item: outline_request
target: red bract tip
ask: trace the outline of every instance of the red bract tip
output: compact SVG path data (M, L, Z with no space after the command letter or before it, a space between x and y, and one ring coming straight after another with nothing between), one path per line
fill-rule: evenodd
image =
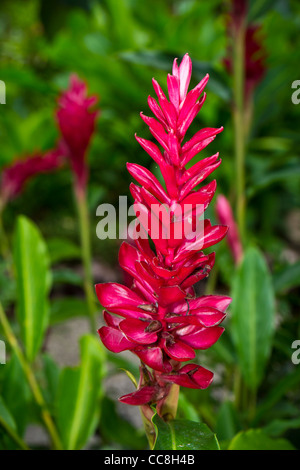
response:
M97 101L97 96L88 96L86 84L77 77L74 73L70 78L70 82L69 87L66 91L62 93L58 101L58 108L56 115L59 128L68 151L68 157L71 163L71 166L75 176L75 184L80 189L84 189L86 185L88 176L88 170L86 162L86 153L92 136L95 130L95 120L99 113L93 109Z

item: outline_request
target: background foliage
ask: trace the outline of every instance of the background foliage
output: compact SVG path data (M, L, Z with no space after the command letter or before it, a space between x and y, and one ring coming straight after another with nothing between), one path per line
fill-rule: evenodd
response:
M58 93L67 87L70 73L75 72L88 83L89 91L99 96L101 113L89 153L90 175L88 202L91 216L94 280L98 282L123 278L117 267L118 240L97 240L96 233L96 207L103 202L118 204L119 195L129 195L130 176L125 169L127 160L150 167L150 159L138 146L133 134L149 137L138 112L147 111L146 98L152 92L151 77L164 84L173 59L188 52L193 60L193 85L208 71L210 75L207 101L196 121L197 128L224 126L224 130L210 146L210 155L219 150L223 165L217 170L218 191L233 201L236 190L232 112L232 80L224 65L228 44L226 29L227 1L157 0L141 2L137 0L14 0L2 0L0 22L1 52L0 77L6 84L6 105L0 105L0 170L17 158L53 147L58 137L54 116ZM250 3L250 20L262 25L262 41L266 50L266 74L255 91L252 124L247 144L246 169L247 204L247 249L242 263L236 271L226 241L217 248L216 265L209 281L200 283L199 292L231 293L234 299L224 335L211 350L200 356L202 363L216 373L215 383L207 391L183 390L179 402L179 418L208 425L217 436L221 448L300 448L300 366L291 362L293 340L299 339L300 219L299 107L291 102L292 82L300 78L297 73L300 56L300 4L295 0L256 0ZM114 376L123 367L136 375L137 365L124 356L114 357L104 351L94 332L85 334L80 340L81 357L76 368L57 363L47 349L47 337L64 321L68 335L68 320L88 316L83 294L78 227L68 167L56 173L38 176L27 185L22 195L9 204L3 215L3 223L13 258L0 264L0 297L14 333L20 340L21 353L11 350L4 331L0 329L0 338L7 342L7 365L0 365L0 448L49 446L49 441L32 444L29 429L42 423L36 399L24 376L23 359L32 366L42 395L40 405L46 404L58 430L63 447L69 449L86 447L136 449L148 448L140 423L118 405L108 390ZM157 448L169 440L163 424ZM215 222L213 203L207 214ZM97 325L102 321L99 309ZM33 302L32 293L39 297Z

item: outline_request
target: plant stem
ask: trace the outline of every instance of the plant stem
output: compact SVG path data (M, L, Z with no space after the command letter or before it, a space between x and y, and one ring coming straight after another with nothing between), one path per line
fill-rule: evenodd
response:
M40 409L42 418L51 438L53 445L56 450L62 450L62 445L56 427L53 421L50 413L48 409L40 388L30 364L27 360L19 344L17 339L12 330L8 320L0 302L0 323L1 323L6 337L11 347L14 351L20 363L28 382L34 397L34 398Z
M246 203L245 198L245 134L244 121L245 117L244 112L244 92L245 88L244 84L245 54L245 25L241 24L236 33L233 46L233 73L234 87L233 91L234 97L234 107L233 112L234 124L235 146L236 174L236 211L237 221L241 239L244 240L245 232L245 207Z
M156 438L156 434L154 426L152 422L152 418L155 412L153 411L149 405L143 405L139 407L140 409L141 416L149 446L150 450L154 450L153 449L155 445Z
M234 386L233 384L234 390L235 402L235 406L237 410L240 410L241 401L241 397L242 391L241 392L242 386L242 380L240 371L239 367L236 367L234 371Z
M75 193L77 204L79 220L80 232L82 259L84 270L84 289L87 301L91 329L94 333L97 329L96 327L95 318L96 306L93 287L92 264L91 252L90 233L90 226L88 210L87 204L86 193L84 190L78 191L75 190Z
M4 232L3 221L3 217L2 217L4 206L3 208L2 202L0 199L0 253L5 260L9 259L9 247L5 231Z
M0 417L0 427L2 427L12 440L17 444L20 449L25 450L30 450L30 449L24 441L18 435L13 428L12 428L3 420L1 416Z

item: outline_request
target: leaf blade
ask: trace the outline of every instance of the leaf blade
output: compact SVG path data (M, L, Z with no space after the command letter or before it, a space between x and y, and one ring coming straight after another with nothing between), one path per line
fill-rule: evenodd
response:
M166 422L161 419L156 413L151 420L153 424L156 432L156 439L154 447L154 450L219 450L220 448L215 434L208 428L206 424L202 423L185 420L173 420Z
M271 351L272 339L274 331L274 295L272 283L270 275L264 259L258 249L250 247L246 252L242 261L237 271L233 286L232 320L231 329L234 343L236 347L237 353L242 374L246 383L251 389L256 390L262 379L264 370Z
M99 417L99 412L100 394L102 394L102 380L104 372L104 368L105 354L99 341L91 335L86 335L81 338L81 365L76 368L65 368L61 374L57 399L57 419L58 425L65 449L70 450L77 450L82 448L94 431Z
M16 229L14 239L14 263L16 275L17 295L17 316L20 327L21 336L23 341L27 358L32 362L37 354L42 343L49 317L48 298L48 294L51 276L49 268L49 260L46 245L37 227L24 216L20 216L17 221Z

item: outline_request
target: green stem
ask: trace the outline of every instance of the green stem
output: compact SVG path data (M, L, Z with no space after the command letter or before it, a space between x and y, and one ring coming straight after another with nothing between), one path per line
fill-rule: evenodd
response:
M235 406L237 410L240 410L241 403L242 387L242 380L240 371L239 367L236 367L234 373L234 386Z
M80 231L81 246L83 267L84 267L84 289L87 301L88 309L90 320L91 329L94 333L97 329L96 326L95 318L96 306L94 292L93 287L92 264L91 250L90 235L90 224L87 204L86 195L85 191L75 191L76 198L78 211Z
M37 381L29 363L24 355L16 337L13 332L11 328L8 320L0 302L0 322L2 325L4 333L11 347L14 351L20 363L26 377L29 385L33 394L34 398L40 409L42 418L51 438L53 445L56 450L62 450L62 445L57 430L47 406Z
M18 435L13 428L12 428L0 417L0 425L13 441L17 444L20 449L25 450L30 450L30 449L27 445Z
M245 208L246 204L245 195L245 131L244 94L245 88L244 84L245 40L245 26L241 25L236 33L233 46L233 71L234 87L233 91L234 95L234 108L233 112L234 124L235 146L236 174L237 179L236 180L236 210L237 222L241 238L243 241L245 234Z
M153 449L155 445L156 438L156 434L154 426L152 422L152 418L154 414L154 412L149 405L143 405L139 407L140 409L141 416L149 446L150 450L154 450Z
M9 246L6 234L4 230L3 223L3 218L2 216L4 207L1 200L0 201L0 253L5 260L9 259Z

